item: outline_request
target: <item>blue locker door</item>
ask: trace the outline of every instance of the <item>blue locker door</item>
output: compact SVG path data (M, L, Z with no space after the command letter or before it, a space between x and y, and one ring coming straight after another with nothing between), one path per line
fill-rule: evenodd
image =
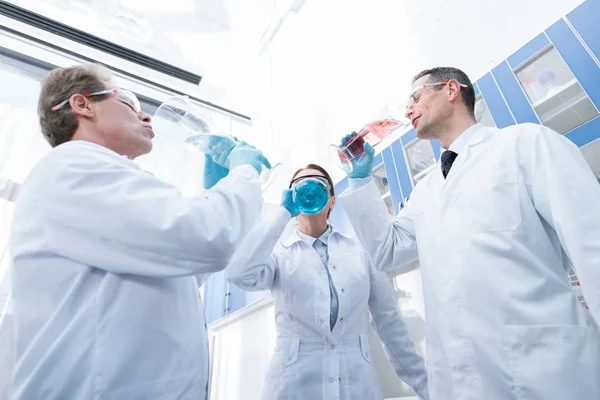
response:
M510 108L517 123L540 123L540 122L521 86L508 63L505 61L493 69L492 73L501 91L506 102Z
M405 201L410 195L413 189L410 177L406 160L403 149L401 140L397 140L390 146L393 154L396 171L398 179L400 184L401 190L403 197L402 202L405 203ZM406 133L403 137L407 135Z
M600 25L598 19L600 15L600 1L594 0L587 0L566 16L569 21L596 58L596 59L600 60Z
M515 121L495 81L491 73L488 73L476 82L489 109L498 128L503 128L515 124Z
M581 85L597 108L600 108L600 68L571 30L565 21L561 19L551 26L546 32L550 40L563 58ZM582 146L600 137L600 116L579 127L564 135L578 145Z
M399 181L397 175L394 158L392 152L391 148L387 147L382 153L385 168L389 186L393 205L394 207L394 212L397 214L399 211L399 205L402 201L402 194Z

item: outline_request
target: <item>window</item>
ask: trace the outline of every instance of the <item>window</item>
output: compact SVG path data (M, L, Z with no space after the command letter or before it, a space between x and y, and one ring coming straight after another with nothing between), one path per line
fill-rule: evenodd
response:
M476 121L486 126L492 127L496 127L495 121L492 116L482 95L478 94L475 100L475 113Z
M374 168L372 175L379 192L385 203L388 209L388 211L391 215L395 215L395 213L392 201L387 174L385 168L385 166L382 162L382 164Z
M416 139L409 144L405 148L410 174L414 185L415 185L434 168L437 162L430 142L420 139Z
M556 49L552 46L534 57L523 66L515 71L518 79L543 125L563 134L583 124L599 115L598 111Z

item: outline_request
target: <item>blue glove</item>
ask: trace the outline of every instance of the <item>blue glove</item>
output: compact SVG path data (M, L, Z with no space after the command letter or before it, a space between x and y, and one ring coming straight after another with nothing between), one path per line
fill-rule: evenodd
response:
M214 162L210 155L205 155L204 174L203 185L205 189L210 189L215 185L223 178L228 175L229 171L228 169Z
M248 164L255 168L258 173L260 174L263 165L270 169L271 165L267 158L263 155L261 151L243 141L235 146L227 156L226 163L223 165L228 165L230 169L232 169L240 165Z
M374 150L372 146L368 143L364 143L364 154L351 160L352 167L352 171L347 174L349 178L354 179L366 178L371 175L374 157ZM341 146L344 146L352 136L357 134L353 132L347 135L342 139Z
M293 200L293 190L291 189L287 189L283 191L282 195L281 206L287 210L293 218L297 216L301 213Z

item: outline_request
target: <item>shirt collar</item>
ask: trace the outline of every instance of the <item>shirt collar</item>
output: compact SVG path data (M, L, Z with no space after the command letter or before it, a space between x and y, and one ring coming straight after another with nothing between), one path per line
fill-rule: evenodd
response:
M329 237L332 231L332 229L330 225L326 230L319 238L315 238L309 235L303 233L298 230L297 231L298 236L306 243L310 246L313 246L314 243L317 239L321 241L323 244L328 245L328 243Z
M300 241L303 241L308 244L312 247L313 244L316 239L302 233L297 230L286 240L281 242L282 245L287 248ZM329 239L337 235L347 239L349 237L329 225L327 231L319 238L324 244L329 245L328 243ZM307 238L309 240L304 240L303 236Z
M463 152L469 141L476 132L480 129L484 127L481 123L476 123L467 129L460 135L458 137L450 146L449 150L459 154ZM442 148L442 153L447 150Z

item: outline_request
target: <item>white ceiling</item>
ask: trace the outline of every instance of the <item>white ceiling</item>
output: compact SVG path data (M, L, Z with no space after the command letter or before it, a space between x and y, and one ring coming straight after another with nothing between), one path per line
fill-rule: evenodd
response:
M128 0L8 0L15 4L105 39L166 62L200 74L210 83L227 87L234 78L242 74L249 57L255 58L260 38L273 18L276 2L282 0L170 0L166 1Z

